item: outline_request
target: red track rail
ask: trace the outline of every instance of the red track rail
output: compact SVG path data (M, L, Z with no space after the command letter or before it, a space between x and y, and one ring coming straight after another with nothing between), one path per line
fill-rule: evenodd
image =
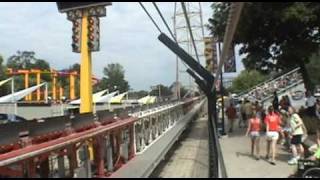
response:
M133 124L137 119L138 118L128 118L128 119L116 121L116 122L103 126L99 126L95 128L84 131L83 132L73 133L67 136L63 137L47 142L39 144L33 145L28 146L24 148L16 150L3 154L0 155L0 166L4 166L12 164L33 157L52 151L60 149L72 144L78 143L79 142L84 141L93 137L107 133L109 131L116 130Z

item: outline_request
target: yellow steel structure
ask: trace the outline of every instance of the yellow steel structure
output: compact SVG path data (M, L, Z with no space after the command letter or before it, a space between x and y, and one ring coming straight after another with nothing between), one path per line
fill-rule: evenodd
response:
M52 76L53 80L52 85L52 100L54 100L54 102L57 98L57 93L56 95L57 89L56 91L57 77L57 72L55 70L51 69Z
M26 90L29 86L29 80L28 82L29 78L29 72L28 70L25 74L25 88ZM27 100L31 100L31 94L30 94L26 96L25 99L25 100L29 101Z
M17 70L15 73L12 68L8 68L7 71L8 69L8 74L12 75L17 74L24 74L24 78L25 84L24 82L25 86L25 89L29 87L29 72L31 71L27 70ZM25 95L25 99L26 101L31 100L31 95L27 95L26 97Z
M25 78L24 77L25 84L24 82L25 86L25 88L26 90L29 86L29 70L18 70L17 73L20 74L24 74ZM27 101L31 100L31 93L29 96L28 94L25 98L26 102Z
M72 71L69 75L70 85L70 100L72 100L76 99L75 92L75 81L77 74L77 73L75 70L73 73Z
M81 101L80 108L80 113L85 113L92 112L93 108L92 103L92 83L91 79L92 75L92 67L91 56L91 52L88 47L88 10L84 9L83 12L82 22L81 39L81 59L80 80L80 97Z
M36 75L37 86L38 85L40 85L41 81L41 70L35 69L31 69L31 71L29 72L37 74ZM37 91L37 101L40 101L41 99L41 95L40 88L38 88Z
M37 69L26 70L26 69L13 70L12 68L7 68L7 74L11 75L15 75L20 74L24 75L25 87L26 88L28 88L30 84L29 83L29 78L30 74L36 74L36 82L38 86L41 82L41 74L51 74L52 76L52 99L55 100L59 100L64 94L64 90L62 86L62 89L57 87L57 77L59 76L59 72L55 71L57 70L51 69L50 71ZM66 73L65 71L64 74L68 74L69 75L70 85L70 100L72 100L76 99L75 90L76 86L74 85L78 75L79 75L77 71ZM41 101L41 91L39 88L37 91L37 102ZM32 99L31 93L30 95L26 96L25 99L27 101L31 101ZM44 94L44 99L46 99L47 95L48 95L46 91ZM92 79L96 79L93 77L92 75Z
M59 91L59 99L62 100L62 98L64 95L64 91L63 87L60 86Z

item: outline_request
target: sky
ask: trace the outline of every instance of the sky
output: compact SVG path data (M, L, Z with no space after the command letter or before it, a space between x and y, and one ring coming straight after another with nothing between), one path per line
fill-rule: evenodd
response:
M175 81L176 57L172 52L157 39L159 33L137 2L113 2L112 6L107 6L107 16L100 19L100 51L92 53L93 74L100 78L103 76L103 67L110 63L120 63L124 68L125 72L125 76L133 90L150 90L150 86L158 84L170 85ZM32 51L36 52L36 57L47 60L50 64L52 68L59 69L66 68L75 63L80 63L80 54L72 52L71 45L72 23L66 19L66 13L59 13L55 2L0 2L0 53L5 59L19 51ZM169 25L173 29L174 2L159 2L158 5ZM169 35L169 34L156 11L151 3L143 3L164 32ZM203 24L207 24L212 11L210 6L211 2L202 2ZM240 72L243 68L239 55L236 54L238 73L226 74L226 76L234 76ZM210 34L205 28L205 35ZM186 77L186 74L182 74L181 77Z

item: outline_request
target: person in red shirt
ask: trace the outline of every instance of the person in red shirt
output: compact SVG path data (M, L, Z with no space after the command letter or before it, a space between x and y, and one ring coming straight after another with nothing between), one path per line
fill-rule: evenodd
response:
M250 132L251 142L251 154L253 158L254 156L256 160L259 160L260 142L260 137L261 125L261 121L257 114L256 110L254 110L251 118L249 119L248 126L246 134L246 136L248 136ZM254 154L254 150L256 147L256 157Z
M265 117L264 122L266 125L267 146L267 153L266 157L270 162L273 165L275 165L276 148L278 137L279 139L279 133L281 121L280 115L277 113L275 111L273 107L274 106L269 106L268 111L269 112L267 116ZM269 159L270 149L270 144L271 146L272 152L272 156L271 160Z

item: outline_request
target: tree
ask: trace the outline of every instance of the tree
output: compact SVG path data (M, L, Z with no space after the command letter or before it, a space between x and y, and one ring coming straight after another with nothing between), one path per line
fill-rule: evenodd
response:
M37 69L50 71L50 64L45 60L36 58L35 56L35 52L31 51L16 51L18 52L14 55L10 56L7 61L7 67L15 70L24 69L30 70L31 69ZM16 76L15 79L15 89L23 89L24 87L24 77L20 76ZM42 73L41 78L43 81L50 82L51 80L51 75L49 74L43 74ZM35 84L36 82L36 77L32 74L29 78L30 85Z
M128 82L124 79L124 74L125 72L123 68L119 63L114 63L116 64L109 64L103 69L104 76L100 82L99 85L100 89L109 89L110 92L117 90L121 91L119 92L124 92L128 91L130 86L129 86Z
M188 90L183 86L181 86L180 89L180 96L183 97L187 94Z
M150 91L150 95L155 96L159 96L159 90L160 88L160 93L161 97L165 97L173 95L172 94L172 93L169 87L165 86L161 84L157 85L152 87L155 87Z
M7 65L8 68L19 69L31 69L33 65L33 64L36 60L35 56L35 52L31 51L17 51L17 54L15 55L13 55L8 58Z
M70 66L68 70L70 71L74 71L78 72L79 75L80 73L80 64L78 63L74 63L74 64Z
M290 69L297 66L301 68L301 72L307 89L312 89L312 84L305 65L309 62L310 56L319 51L320 39L320 4L315 2L288 2L282 3L256 2L252 3L246 2L243 8L237 29L234 38L234 43L243 45L240 49L239 53L248 55L243 60L245 67L249 69L256 69L264 73L268 73L276 69ZM227 13L231 4L228 2L226 3L215 3L212 5L213 11L213 16L209 20L211 33L216 36L221 40L224 35L227 19Z
M8 78L6 74L6 69L4 65L3 67L3 62L4 60L2 56L0 54L0 81L3 80L7 79ZM0 96L2 96L8 94L8 89L9 89L7 85L4 85L0 87Z
M268 77L264 75L258 71L254 70L244 70L234 79L231 87L229 90L234 93L238 93L249 89L262 82L266 80L267 78Z
M129 98L132 99L139 99L148 95L149 94L148 91L142 90L138 91L134 91L129 93Z
M310 61L306 66L307 70L309 74L312 74L312 76L310 76L310 79L312 83L316 85L320 85L320 62L319 64L320 60L320 55L318 54L313 55L310 59Z

